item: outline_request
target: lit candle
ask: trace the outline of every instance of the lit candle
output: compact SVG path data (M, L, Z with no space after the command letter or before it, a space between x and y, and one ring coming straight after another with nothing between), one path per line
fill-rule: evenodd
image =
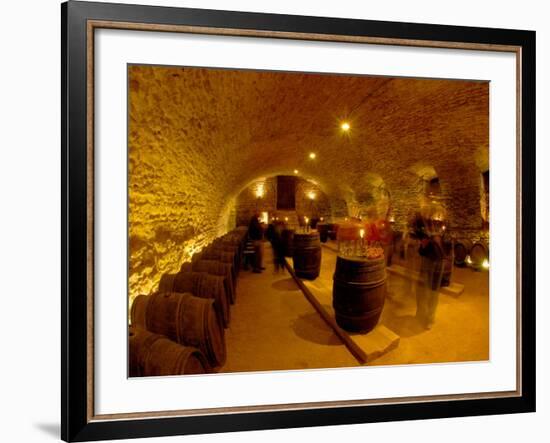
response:
M364 244L364 237L365 231L364 229L360 229L359 233L360 235L360 254L363 254Z

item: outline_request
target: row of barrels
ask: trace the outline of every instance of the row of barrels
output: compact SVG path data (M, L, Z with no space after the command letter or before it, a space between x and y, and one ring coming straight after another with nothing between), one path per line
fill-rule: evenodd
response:
M175 274L166 274L161 278L158 291L150 295L139 295L134 301L131 308L130 349L130 375L137 376L177 375L197 373L214 372L225 363L226 357L225 334L224 329L228 327L230 322L230 305L236 301L236 280L238 275L242 253L247 234L247 229L239 228L217 239L192 258L192 262L183 264L179 272Z
M487 243L481 240L474 243L467 239L460 239L455 241L454 248L455 265L460 266L466 266L467 263L475 269L481 269L484 262L489 260L489 249ZM469 264L467 261L469 255Z
M468 265L476 269L482 268L484 262L489 260L489 249L488 244L484 241L473 242L467 239L452 239L448 236L444 236L442 245L444 250L444 270L443 286L447 284L446 280L450 275L452 270L453 264L459 267L463 267ZM418 268L420 258L418 254L419 241L411 238L405 241L401 232L395 232L393 246L394 250L401 258L412 262L412 268Z

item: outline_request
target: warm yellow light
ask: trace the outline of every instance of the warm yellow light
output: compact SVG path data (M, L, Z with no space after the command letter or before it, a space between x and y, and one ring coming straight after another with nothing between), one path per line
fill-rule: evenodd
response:
M324 221L324 217L320 217L320 220L321 222Z
M288 217L285 217L284 220L287 221L288 221Z
M264 184L262 183L261 183L256 187L255 194L257 198L261 198L264 196L265 192Z
M360 229L359 234L360 234L360 238L363 239L364 237L365 231L364 229Z
M465 260L467 264L472 264L472 261L469 255L467 255Z
M485 258L482 264L482 267L485 269L489 269L489 261L486 259Z
M311 191L308 194L308 198L312 200L313 200L317 197L316 196L315 192Z
M299 170L295 169L294 172L294 174L298 174L299 172Z
M312 151L309 155L310 160L311 159L315 159L316 158L316 154L313 152Z
M341 129L346 132L349 131L350 127L350 124L347 122L343 122L341 125Z

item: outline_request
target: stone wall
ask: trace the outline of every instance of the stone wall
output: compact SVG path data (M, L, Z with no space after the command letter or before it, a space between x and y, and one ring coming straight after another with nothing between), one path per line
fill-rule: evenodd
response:
M290 211L277 211L277 177L269 177L255 181L239 193L236 202L236 225L248 225L251 218L255 213L268 212L270 217ZM297 176L295 198L295 211L296 215L301 219L305 216L311 218L312 216L321 217L328 219L331 215L331 206L328 198L318 185ZM257 197L260 193L263 197ZM310 199L313 194L314 200Z
M319 216L343 217L369 213L374 207L379 214L389 212L397 228L405 228L408 219L423 205L425 178L431 174L439 177L442 202L446 209L449 227L461 235L482 237L483 192L480 174L489 167L489 86L488 82L448 80L246 71L181 67L129 66L129 262L130 297L155 290L162 273L174 272L197 251L238 223L247 223L253 206L256 210L256 196L240 192L263 177L299 174L305 181L297 199L297 212L311 212L306 183L316 183L327 197L314 200ZM277 208L273 179L267 179L260 209L272 212ZM350 124L350 131L344 134L338 127L344 117Z
M312 217L328 219L331 215L330 201L326 195L317 184L299 178L296 185L296 192L295 196L296 200L296 212L301 221L306 216L311 219Z
M270 217L276 212L277 204L277 182L276 177L270 177L268 178L263 178L254 182L240 192L236 200L236 225L248 225L252 216L259 213L266 211Z

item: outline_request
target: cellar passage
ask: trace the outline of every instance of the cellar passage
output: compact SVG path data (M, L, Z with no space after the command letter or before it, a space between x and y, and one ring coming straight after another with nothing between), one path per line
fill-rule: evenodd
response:
M489 180L489 82L182 67L129 65L128 69L129 257L130 340L140 352L154 340L145 334L157 334L157 350L147 353L150 370L153 356L171 354L166 349L174 343L187 350L188 370L181 365L171 373L314 368L377 364L481 360L488 358ZM135 375L144 375L146 365L142 361ZM190 324L200 314L201 326ZM194 331L211 325L208 333ZM202 333L203 339L184 339Z

